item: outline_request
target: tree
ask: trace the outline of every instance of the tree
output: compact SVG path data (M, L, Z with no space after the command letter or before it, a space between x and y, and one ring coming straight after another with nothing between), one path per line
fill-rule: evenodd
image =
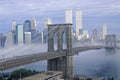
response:
M12 79L17 80L20 78L22 78L33 75L38 73L40 72L33 70L22 69L24 68L20 69L19 69L12 72L11 75Z

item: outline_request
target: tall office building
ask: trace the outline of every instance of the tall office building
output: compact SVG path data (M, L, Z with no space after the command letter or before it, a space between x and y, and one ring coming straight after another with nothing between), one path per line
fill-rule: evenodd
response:
M5 36L2 34L0 34L0 48L4 48L5 44L6 36Z
M34 43L41 43L42 41L42 37L40 36L42 36L41 32L37 31L32 31L31 34L31 42Z
M32 17L31 22L31 28L32 30L36 30L37 25L36 22L35 17Z
M18 24L16 27L16 40L17 44L23 44L24 42L24 36L23 25L22 24Z
M16 21L14 19L12 22L12 31L15 31L16 29Z
M24 28L24 32L30 32L31 30L31 22L28 20L27 19L24 23L23 28Z
M94 29L93 32L93 37L98 37L98 33L97 29Z
M12 31L11 31L7 33L5 44L5 47L9 47L14 45L15 41L14 39L14 35Z
M67 9L65 12L65 19L66 23L71 23L72 25L72 9Z
M78 36L80 32L79 33L80 29L82 29L82 11L81 10L77 10L76 13L76 35Z
M49 27L46 25L51 24L52 24L52 21L49 17L47 20L45 20L44 24L46 29L47 28Z
M107 34L107 24L103 24L103 39L105 39Z
M31 44L31 32L26 32L24 33L25 35L25 44Z
M92 41L95 42L99 40L98 33L97 29L95 29L93 30Z

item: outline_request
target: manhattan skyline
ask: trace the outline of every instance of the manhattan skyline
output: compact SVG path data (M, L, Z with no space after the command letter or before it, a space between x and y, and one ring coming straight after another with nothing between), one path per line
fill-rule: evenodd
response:
M53 23L65 23L65 10L68 9L72 9L73 11L73 24L74 30L75 28L75 12L77 9L81 9L83 12L83 25L82 27L89 30L89 32L93 32L91 31L96 28L97 29L102 33L102 26L104 23L108 25L108 33L120 35L119 33L120 27L119 20L120 22L120 1L115 2L114 0L108 0L104 1L104 0L99 1L95 0L83 0L85 1L79 0L59 0L61 1L53 0L49 0L51 1L45 0L34 0L36 1L28 0L24 1L24 0L19 1L17 0L3 0L5 1L0 1L0 33L6 33L10 30L11 30L12 25L12 21L15 20L17 24L23 24L25 20L31 20L31 19L34 15L35 19L36 17L37 27L39 30L44 28L44 22L48 17L52 19Z

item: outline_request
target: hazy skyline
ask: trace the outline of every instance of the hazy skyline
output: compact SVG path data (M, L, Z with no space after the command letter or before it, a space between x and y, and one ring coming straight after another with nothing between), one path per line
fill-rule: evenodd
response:
M40 29L42 28L43 30L44 20L47 19L49 16L53 21L53 23L59 23L59 22L63 23L64 22L65 24L65 10L69 8L71 8L73 11L73 22L76 23L74 22L75 16L75 9L76 11L79 7L83 12L83 28L87 29L91 31L95 28L100 29L98 30L102 31L102 26L105 22L108 26L108 32L112 33L116 33L120 35L119 33L120 27L119 28L120 24L119 22L120 20L120 1L110 0L83 0L85 1L81 0L45 0L19 0L1 0L0 3L0 33L5 33L12 28L11 26L12 20L14 20L18 23L24 23L25 20L30 19L33 17L31 16L35 16L35 17L37 21L38 28ZM75 28L75 25L74 26Z

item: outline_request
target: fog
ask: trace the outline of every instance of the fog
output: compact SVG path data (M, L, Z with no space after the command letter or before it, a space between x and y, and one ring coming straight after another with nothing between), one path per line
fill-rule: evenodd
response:
M42 52L47 52L47 44L30 44L28 45L23 44L19 45L15 45L10 47L5 47L7 48L0 49L0 59L11 58L13 57L26 55L39 53Z
M120 80L119 76L120 76L120 65L119 61L120 63L120 57L119 59L120 55L119 51L120 51L120 50L115 50L115 51L113 50L108 51L110 50L108 50L103 49L99 50L92 50L84 52L79 53L79 55L74 56L74 74L79 74L83 75L92 76L97 77L95 76L100 77L110 77L108 76L113 77L119 78L118 80Z
M80 54L78 55L73 56L74 75L77 74L89 76L92 77L90 76L97 77L95 76L100 77L104 77L113 76L117 78L119 80L120 78L119 79L120 73L120 57L119 59L120 55L120 50L111 50L102 49L98 50L92 50L78 53ZM47 69L47 61L43 61L41 62L37 62L30 64L29 64L15 68L12 69L12 70L22 68L34 69L40 71L46 71ZM40 51L40 50L45 51L47 50L47 46L46 48L47 45L42 45L40 46L39 44L38 48L36 44L34 44L34 48L36 45L36 51ZM33 48L33 45L26 45L26 49L29 49L30 47ZM3 52L13 51L15 47L13 48L7 50L9 51L5 51ZM19 45L21 46L16 47L19 51L19 48L22 48L23 46L24 45ZM24 53L23 54L19 54L20 55L27 55ZM17 53L12 53L10 54L17 55L15 54ZM31 50L29 54L32 54ZM41 49L42 47L43 49L43 50ZM7 70L10 71L11 71L11 70ZM22 50L24 51L24 49ZM18 56L18 52L17 54ZM13 57L12 55L11 57Z

